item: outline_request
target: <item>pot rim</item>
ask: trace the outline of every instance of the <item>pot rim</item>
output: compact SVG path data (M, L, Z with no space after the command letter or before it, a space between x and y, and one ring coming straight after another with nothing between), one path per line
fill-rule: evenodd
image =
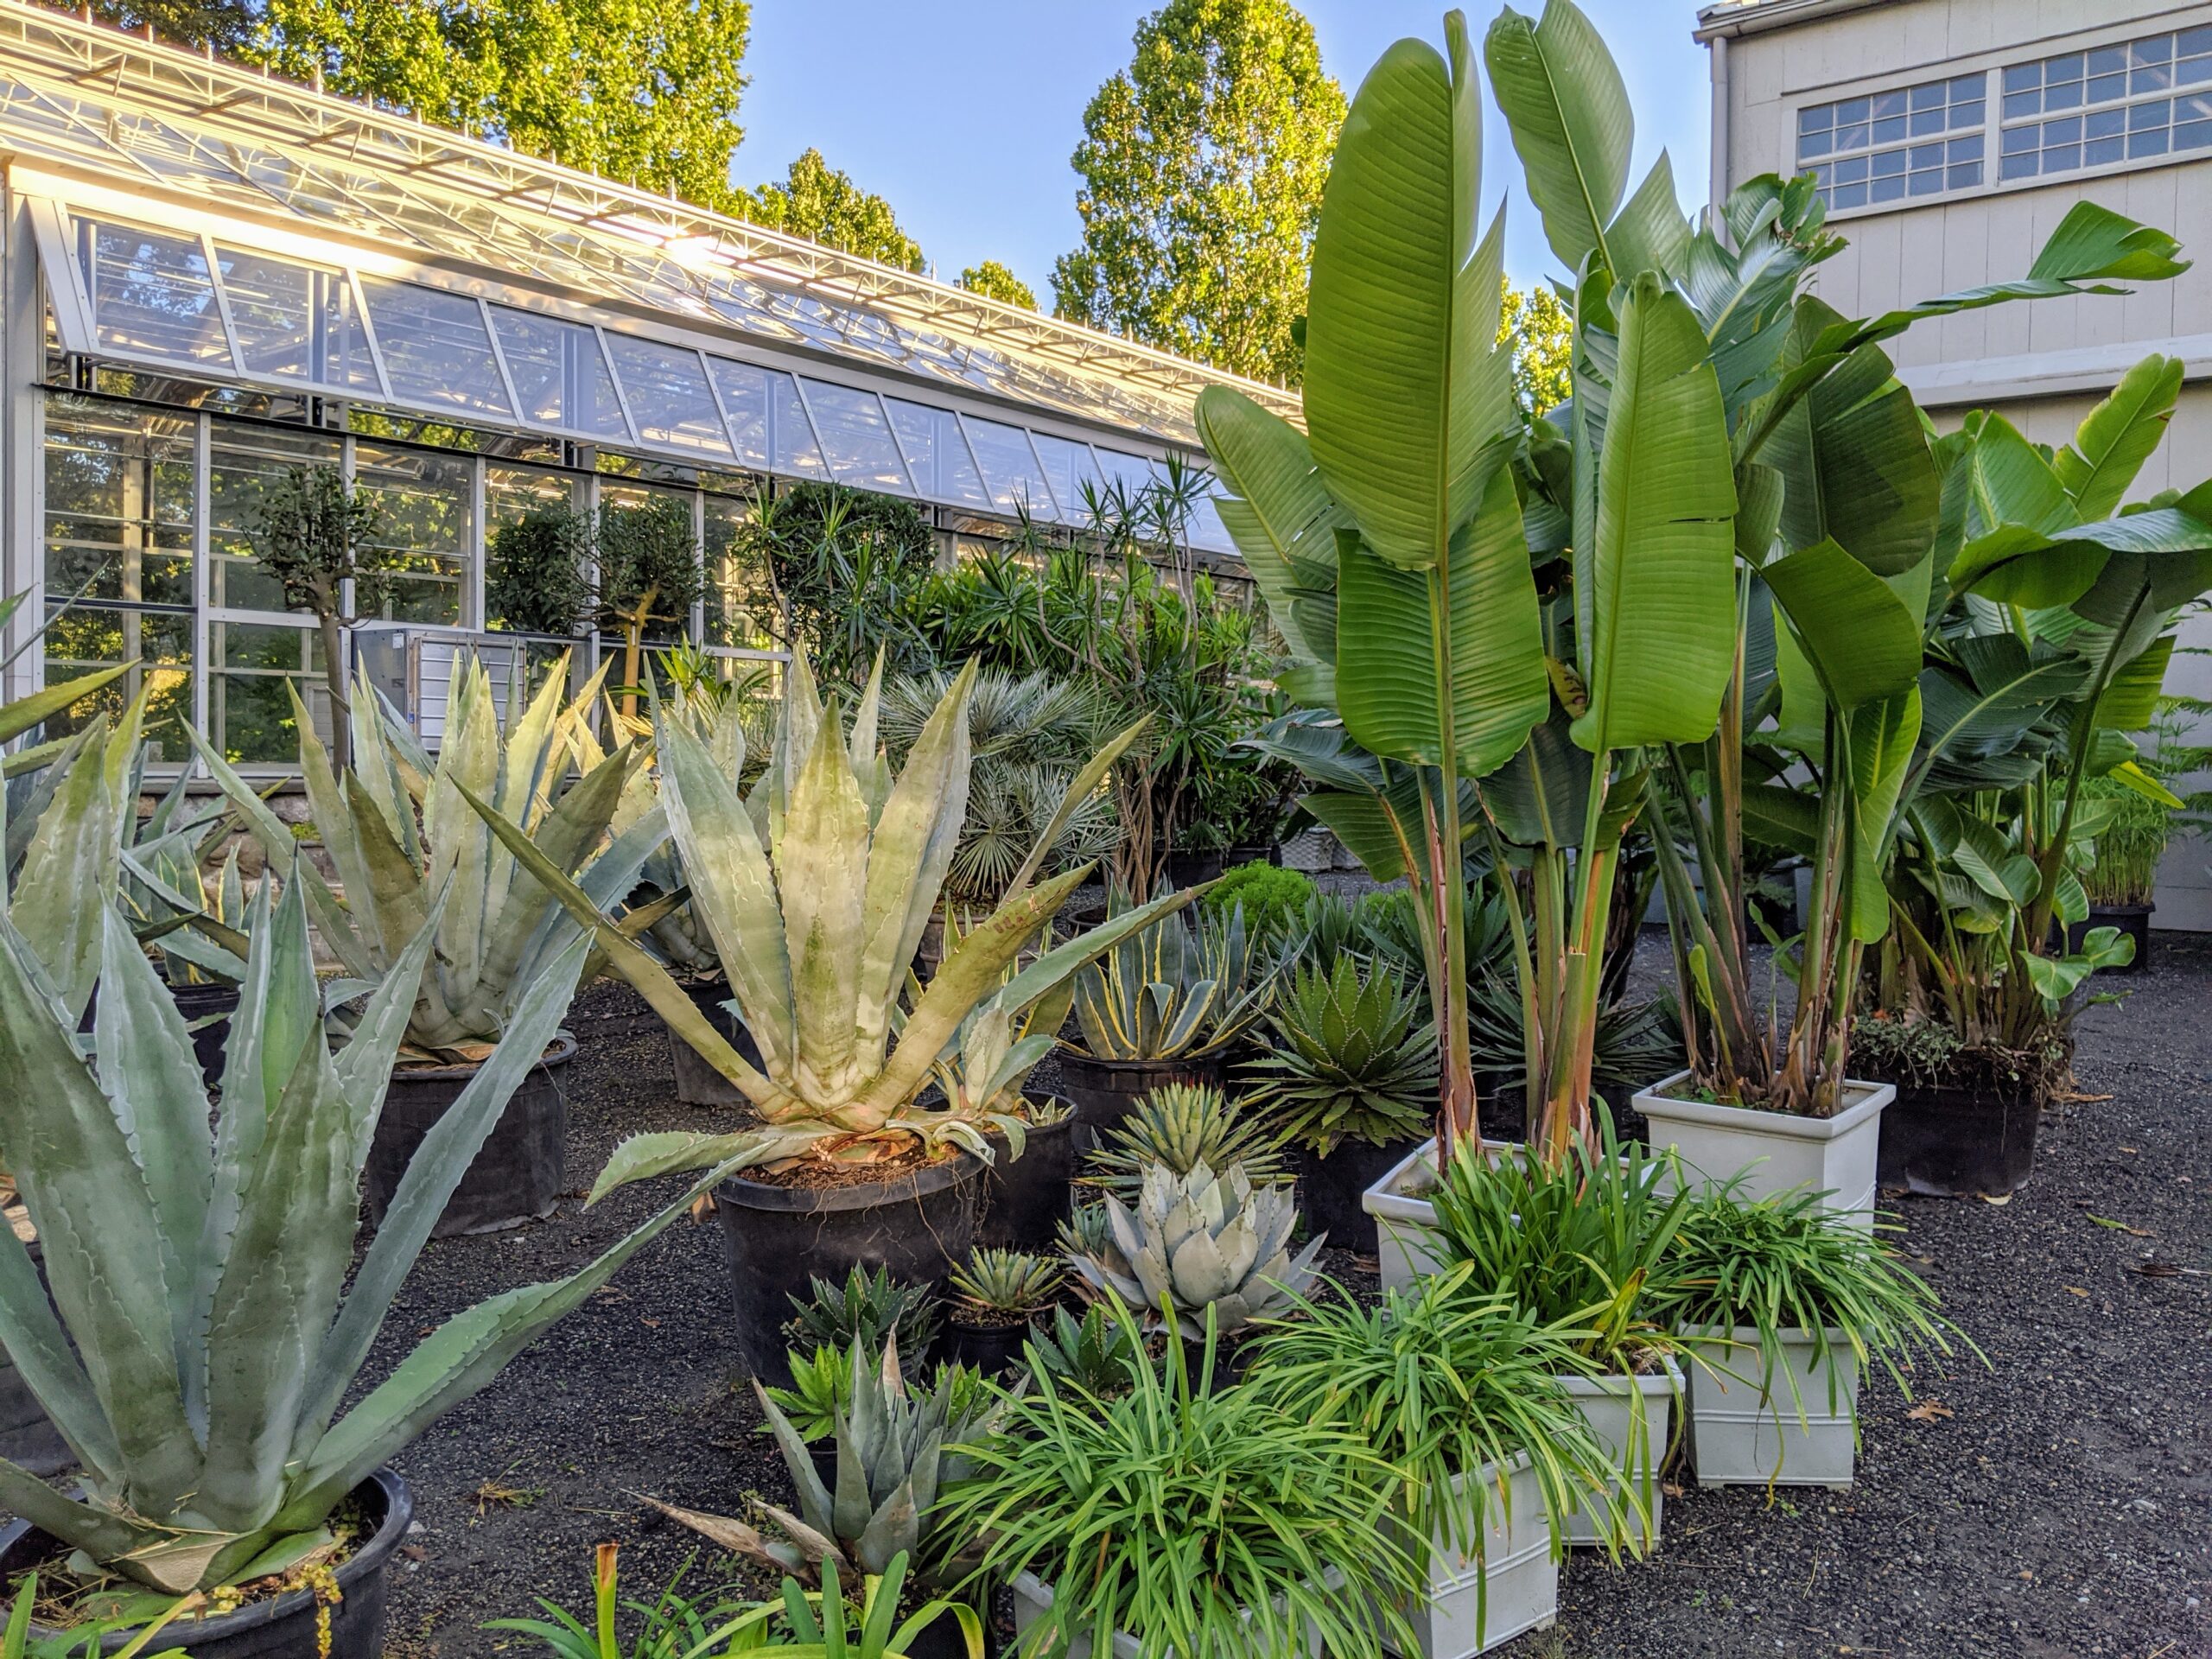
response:
M413 1494L403 1478L387 1464L372 1471L353 1489L349 1497L373 1487L384 1496L385 1513L374 1533L335 1573L342 1594L385 1567L413 1522ZM283 1621L313 1609L314 1592L302 1588L222 1615L183 1615L165 1627L162 1634L188 1647L202 1645ZM40 1530L19 1518L0 1531L0 1552ZM102 1641L103 1654L118 1649L136 1634L136 1629L111 1632ZM29 1630L34 1638L67 1635L67 1630L33 1622Z
M410 1065L403 1059L393 1067L392 1079L436 1081L464 1080L474 1077L485 1062L471 1062L456 1065L439 1063ZM578 1053L579 1043L565 1030L558 1030L540 1058L537 1069L549 1069L569 1064Z
M1662 1356L1662 1369L1650 1372L1602 1374L1593 1376L1575 1373L1554 1373L1555 1378L1572 1398L1624 1398L1632 1391L1651 1399L1679 1395L1687 1378L1673 1354Z
M1896 1084L1847 1077L1845 1089L1862 1091L1860 1098L1832 1117L1818 1118L1726 1103L1689 1101L1667 1096L1663 1091L1693 1075L1687 1067L1634 1094L1630 1104L1648 1118L1691 1122L1707 1127L1739 1128L1753 1133L1814 1141L1837 1140L1873 1119L1896 1098Z
M741 1173L724 1178L715 1187L716 1201L736 1208L778 1213L816 1213L872 1209L918 1199L979 1179L986 1166L971 1153L957 1148L951 1157L921 1167L901 1171L885 1179L834 1187L786 1186L748 1179Z
M1064 1065L1071 1059L1080 1065L1111 1071L1155 1070L1168 1071L1225 1065L1225 1056L1220 1052L1194 1056L1124 1059L1097 1057L1063 1041L1055 1051Z

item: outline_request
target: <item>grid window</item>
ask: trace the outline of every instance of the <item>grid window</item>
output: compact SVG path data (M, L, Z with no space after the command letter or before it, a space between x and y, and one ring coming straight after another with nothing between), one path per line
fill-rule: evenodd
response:
M1856 207L1980 185L1983 171L1983 130L1986 111L1986 77L1972 74L1802 109L1798 116L1797 162L1813 174L1831 208Z
M2212 26L2202 26L2007 67L2004 73L1999 177L2008 180L2036 177L2212 148Z

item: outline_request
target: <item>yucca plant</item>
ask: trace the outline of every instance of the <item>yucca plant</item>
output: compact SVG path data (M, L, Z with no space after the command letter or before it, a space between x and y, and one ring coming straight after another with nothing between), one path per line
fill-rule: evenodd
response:
M810 1444L834 1435L839 1417L851 1410L852 1344L790 1350L787 1357L794 1381L790 1388L766 1387L766 1394L801 1439ZM978 1368L941 1359L931 1370L931 1393L950 1391L949 1421L961 1423L979 1419L989 1407L988 1387ZM855 1339L867 1352L868 1366L879 1365L885 1342ZM772 1437L773 1427L764 1421L757 1432Z
M1221 1171L1237 1166L1254 1185L1274 1185L1290 1179L1282 1160L1279 1135L1272 1126L1230 1100L1221 1090L1203 1084L1168 1083L1144 1096L1128 1116L1106 1131L1104 1143L1090 1154L1088 1183L1130 1196L1140 1191L1148 1168L1162 1166L1176 1176L1186 1175L1201 1165Z
M741 799L727 767L679 722L663 719L656 739L664 803L692 893L764 1065L757 1070L715 1031L680 987L595 899L537 849L524 830L473 791L463 791L520 862L556 894L667 1023L752 1103L762 1126L728 1135L660 1134L636 1136L619 1146L592 1191L594 1199L625 1183L677 1170L781 1166L805 1157L863 1165L962 1147L989 1160L988 1128L1018 1128L1007 1113L916 1107L935 1064L969 1017L994 1004L1014 1016L1052 993L1089 959L1187 900L1176 894L1048 950L1007 981L1001 976L1088 873L1081 868L1030 886L1068 813L1087 797L1139 727L1121 734L1079 774L995 912L968 932L894 1027L893 1015L924 929L937 905L966 808L969 769L965 715L973 665L953 683L895 777L877 744L880 666L848 726L824 709L808 666L795 658L788 672L774 758L749 797Z
M1241 1167L1232 1165L1222 1177L1202 1162L1181 1177L1156 1164L1147 1171L1133 1211L1110 1195L1105 1201L1109 1234L1101 1252L1073 1257L1074 1267L1093 1285L1148 1312L1166 1309L1185 1339L1236 1335L1308 1281L1323 1239L1317 1236L1295 1260L1287 1250L1296 1217L1289 1188L1281 1185L1255 1188Z
M170 1594L276 1572L328 1541L327 1517L357 1485L448 1410L489 1383L514 1353L601 1285L636 1249L688 1210L696 1189L573 1275L505 1294L451 1319L341 1417L340 1410L416 1255L520 1079L537 1063L577 983L587 947L572 941L515 1001L505 1037L416 1154L372 1245L354 1265L359 1179L390 1075L449 895L437 897L367 1001L349 1042L334 1052L325 1036L302 880L295 874L273 909L267 885L257 897L214 1122L187 1027L108 893L78 891L73 903L93 914L100 994L88 1054L60 987L14 922L0 923L0 1147L42 1246L52 1303L22 1242L0 1227L0 1344L82 1466L85 1497L71 1497L0 1460L0 1503L118 1578Z
M1264 1009L1279 965L1271 950L1252 935L1239 908L1223 917L1172 916L1128 935L1076 977L1074 1005L1084 1052L1099 1060L1195 1059L1220 1052L1253 1025ZM1118 893L1109 901L1109 928L1137 913Z
M887 1267L870 1274L864 1266L855 1265L842 1286L817 1276L812 1277L810 1299L790 1298L797 1313L784 1330L795 1345L811 1348L840 1347L857 1339L878 1349L894 1334L907 1353L926 1354L938 1329L935 1299L927 1287L894 1283Z
M976 1249L965 1263L954 1266L950 1276L950 1287L957 1298L956 1313L964 1318L1003 1315L1019 1322L1050 1304L1060 1292L1066 1276L1064 1267L1043 1256L1020 1250Z
M487 672L471 658L457 664L446 725L435 760L365 682L351 701L355 769L336 773L304 705L293 694L302 777L315 824L341 878L342 899L310 863L298 866L320 938L352 977L375 983L388 973L444 885L452 894L409 1022L405 1048L414 1057L460 1064L483 1059L509 1023L517 998L573 935L555 899L470 810L469 800L486 797L519 826L532 855L608 904L620 903L634 885L645 856L666 836L658 811L647 810L611 844L608 832L641 774L642 755L632 746L602 756L588 727L604 670L567 702L565 658L503 735ZM190 734L200 756L270 861L289 861L296 844L289 829L205 738ZM563 788L572 764L583 776Z
M1325 1158L1344 1139L1380 1146L1421 1138L1433 1118L1440 1077L1433 1033L1422 1019L1422 1000L1393 969L1365 964L1340 953L1328 969L1302 965L1267 1015L1274 1041L1243 1071L1260 1084L1246 1099L1247 1109L1270 1120L1282 1141L1296 1142Z

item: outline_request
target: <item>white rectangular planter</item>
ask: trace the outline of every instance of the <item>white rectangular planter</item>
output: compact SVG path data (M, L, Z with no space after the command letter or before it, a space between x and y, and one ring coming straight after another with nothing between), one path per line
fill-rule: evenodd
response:
M1661 1470L1669 1446L1675 1402L1685 1382L1679 1367L1669 1358L1662 1370L1645 1375L1621 1375L1593 1378L1562 1375L1559 1381L1582 1411L1599 1442L1609 1452L1629 1494L1641 1508L1643 1535L1635 1541L1645 1554L1656 1548L1662 1519L1663 1497ZM1598 1517L1580 1508L1564 1519L1561 1535L1569 1545L1594 1546L1608 1541L1609 1532ZM1632 1509L1626 1523L1631 1536L1640 1522ZM1640 1436L1637 1423L1639 1402L1642 1420Z
M1894 1085L1846 1080L1847 1104L1835 1117L1824 1119L1670 1097L1666 1092L1692 1075L1685 1070L1634 1096L1632 1104L1649 1120L1653 1147L1677 1150L1687 1170L1717 1184L1743 1174L1741 1193L1753 1201L1801 1188L1827 1195L1824 1207L1871 1225L1874 1208L1881 1112L1895 1097Z
M1016 1573L1012 1584L1016 1640L1013 1654L1019 1659L1031 1659L1032 1649L1027 1636L1028 1630L1051 1610L1054 1589L1027 1571ZM1113 1639L1113 1659L1148 1659L1139 1638L1123 1631L1116 1631ZM1060 1659L1090 1659L1094 1644L1087 1635L1073 1635ZM1320 1659L1322 1649L1319 1633L1309 1623L1305 1631L1304 1650L1310 1659ZM1344 1580L1332 1567L1325 1573L1322 1581L1332 1588L1341 1588ZM1172 1659L1164 1651L1149 1659Z
M1419 1645L1403 1659L1466 1659L1497 1648L1522 1634L1551 1626L1557 1614L1559 1565L1553 1553L1550 1520L1528 1456L1524 1453L1514 1459L1509 1480L1510 1522L1499 1508L1497 1465L1486 1465L1478 1476L1461 1475L1453 1484L1456 1493L1472 1478L1489 1486L1484 1542L1477 1555L1465 1555L1447 1544L1440 1529L1431 1554L1427 1602L1404 1609Z
M1418 1279L1435 1274L1441 1265L1433 1250L1434 1208L1427 1195L1436 1185L1436 1147L1433 1139L1426 1141L1362 1194L1362 1209L1376 1222L1381 1286L1384 1291L1407 1289Z
M1818 1485L1844 1491L1853 1482L1857 1446L1856 1414L1861 1372L1845 1332L1831 1330L1817 1338L1793 1332L1782 1334L1783 1373L1766 1379L1756 1330L1738 1326L1726 1341L1712 1341L1691 1362L1687 1401L1688 1442L1700 1485Z

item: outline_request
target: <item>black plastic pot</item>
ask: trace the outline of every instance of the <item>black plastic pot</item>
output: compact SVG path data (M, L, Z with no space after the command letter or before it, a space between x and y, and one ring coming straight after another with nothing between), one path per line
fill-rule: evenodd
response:
M1224 855L1225 867L1232 868L1249 863L1263 863L1270 865L1281 865L1281 846L1277 843L1236 845L1227 849Z
M2134 941L2134 955L2126 965L2101 969L2101 973L2125 975L2140 972L2148 965L2151 949L2150 918L2157 907L2152 904L2114 906L2092 906L2087 921L2069 925L2065 931L2069 952L2078 952L2088 931L2110 925Z
M2035 1083L2024 1078L2011 1087L1985 1084L1966 1086L1897 1084L1897 1099L1881 1114L1878 1185L1930 1197L2007 1196L2030 1179L2044 1095Z
M1052 1249L1059 1223L1068 1217L1072 1208L1072 1185L1080 1157L1077 1116L1072 1109L1057 1122L1027 1128L1022 1154L1016 1160L1006 1138L994 1133L990 1137L996 1157L982 1176L983 1211L974 1236L977 1247L1041 1251Z
M232 1016L238 1006L239 994L237 986L216 984L170 985L170 995L188 1024L205 1019L209 1022L191 1031L192 1043L207 1088L219 1087Z
M715 1196L735 1302L737 1340L746 1364L763 1384L788 1387L791 1382L783 1326L793 1315L792 1298L807 1299L815 1276L842 1285L854 1268L886 1268L897 1282L941 1285L953 1266L969 1255L982 1200L982 1160L962 1152L948 1160L899 1173L886 1180L828 1188L776 1185L734 1176L716 1187Z
M1164 1084L1179 1082L1220 1087L1224 1074L1224 1060L1218 1056L1202 1058L1125 1060L1099 1059L1075 1050L1063 1049L1059 1055L1061 1091L1075 1106L1077 1118L1089 1135L1086 1150L1132 1112L1140 1099Z
M1361 1195L1420 1144L1413 1140L1381 1145L1344 1138L1325 1158L1298 1144L1286 1148L1296 1174L1299 1205L1311 1235L1326 1234L1329 1245L1371 1257L1380 1247L1376 1220L1362 1210Z
M568 1115L566 1099L554 1071L573 1059L577 1046L566 1035L558 1033L539 1065L525 1076L448 1201L433 1236L496 1231L550 1215L566 1187L564 1144ZM372 1223L380 1223L423 1140L479 1071L476 1065L445 1066L400 1066L392 1074L364 1173L364 1189Z
M941 1345L944 1359L976 1367L987 1377L1000 1376L1021 1357L1023 1344L1031 1332L1028 1321L1007 1325L972 1324L954 1314L948 1317Z
M957 1618L948 1611L918 1632L906 1650L908 1659L969 1659L965 1638ZM982 1627L984 1659L996 1659L1000 1649L988 1605L976 1610ZM906 1599L909 1605L901 1609L899 1622L902 1624L916 1599L924 1597L925 1592L915 1588Z
M342 1599L331 1609L329 1659L382 1659L385 1650L387 1564L413 1518L412 1497L400 1477L388 1468L377 1471L353 1494L376 1521L374 1534L335 1573ZM155 1645L183 1647L194 1659L306 1659L319 1653L315 1602L311 1592L302 1589L214 1617L181 1618L164 1629ZM0 1574L9 1578L52 1561L65 1547L19 1519L0 1531ZM132 1639L132 1631L118 1631L103 1637L99 1652L117 1654ZM61 1634L35 1623L29 1627L34 1640Z
M73 1465L73 1456L11 1360L0 1349L0 1456L42 1478L58 1473ZM43 1288L47 1287L42 1249L35 1238L26 1245Z
M747 1105L746 1096L718 1072L671 1028L668 1033L677 1100L684 1103L708 1106ZM684 988L702 1015L747 1063L760 1069L764 1061L753 1039L728 1005L730 988L724 980L685 981Z
M1189 888L1217 879L1224 871L1224 859L1222 851L1172 851L1165 860L1164 874L1168 884L1178 890Z

